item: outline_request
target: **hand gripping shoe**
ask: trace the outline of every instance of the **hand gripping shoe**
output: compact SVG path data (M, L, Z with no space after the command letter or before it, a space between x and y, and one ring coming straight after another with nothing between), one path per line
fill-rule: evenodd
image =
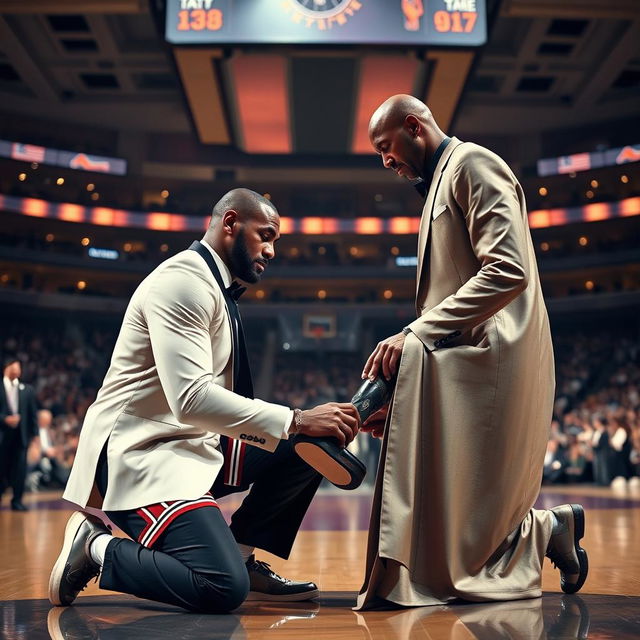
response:
M110 530L99 518L88 513L78 511L71 516L66 525L62 550L52 570L49 582L49 599L53 605L66 606L71 604L92 578L96 578L100 572L101 568L91 557L89 549L91 544L96 537L102 534L111 534Z
M294 449L301 458L337 487L348 490L357 488L362 482L366 474L366 467L359 459L346 449L341 447L337 439L330 437L312 437L304 435L296 435L294 445ZM394 381L387 381L383 378L378 378L372 382L368 380L363 383L351 400L358 412L362 423L371 415L384 406L390 400L394 386Z

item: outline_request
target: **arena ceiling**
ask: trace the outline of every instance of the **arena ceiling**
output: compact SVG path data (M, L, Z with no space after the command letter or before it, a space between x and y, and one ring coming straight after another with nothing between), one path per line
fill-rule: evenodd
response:
M388 95L398 92L412 92L430 105L442 127L464 136L524 134L636 116L640 110L640 8L637 0L489 0L489 43L481 49L414 49L355 47L337 49L281 47L171 47L160 36L157 0L150 4L144 0L0 0L0 114L4 133L11 130L11 118L23 115L69 123L82 123L116 131L192 134L202 143L237 152L318 155L369 154L365 128L370 112Z

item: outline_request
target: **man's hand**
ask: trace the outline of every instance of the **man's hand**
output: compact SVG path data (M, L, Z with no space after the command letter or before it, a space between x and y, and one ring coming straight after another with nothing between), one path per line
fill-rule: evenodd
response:
M300 425L298 433L313 437L322 437L331 436L337 439L342 447L347 446L355 437L358 431L360 421L358 412L352 404L331 402L302 412Z
M389 408L389 403L376 412L370 415L368 419L362 424L361 429L364 432L370 432L373 437L379 438L383 437L387 417Z
M9 427L13 428L17 428L18 425L20 421L20 414L13 414L5 417L5 422Z
M399 360L401 356L406 336L401 332L380 342L369 357L362 372L362 379L368 378L373 381L377 377L380 370L386 379L390 380L396 372Z

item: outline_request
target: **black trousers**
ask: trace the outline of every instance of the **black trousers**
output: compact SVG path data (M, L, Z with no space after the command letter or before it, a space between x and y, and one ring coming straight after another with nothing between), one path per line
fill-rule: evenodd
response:
M229 528L218 508L203 507L182 514L170 524L150 550L135 542L146 523L135 511L107 511L107 516L133 540L114 539L108 545L100 581L101 587L201 612L222 613L231 611L243 602L249 592L249 578L236 543L258 547L284 558L288 557L300 524L321 481L321 476L299 458L293 449L292 440L282 440L273 453L249 446L245 452L242 487L225 486L221 472L210 490L215 499L251 488L242 503L234 514ZM98 487L103 496L106 489L107 468L104 450L97 472ZM227 442L223 437L223 449Z
M0 445L0 495L7 486L11 486L13 494L12 499L12 503L21 503L25 487L27 468L27 447L25 447L22 440L22 436L19 429L6 428L4 431L2 441Z

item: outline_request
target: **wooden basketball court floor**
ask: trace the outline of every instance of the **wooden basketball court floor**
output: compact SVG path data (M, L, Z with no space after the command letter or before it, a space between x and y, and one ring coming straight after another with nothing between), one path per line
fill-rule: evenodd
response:
M12 512L7 505L7 496L0 509L0 638L8 640L73 639L152 640L161 639L293 639L402 640L418 638L433 640L524 640L589 638L622 640L640 637L640 491L603 489L591 487L545 487L537 503L541 509L566 502L582 502L588 515L584 545L591 561L588 581L578 596L567 596L560 593L558 573L545 561L542 598L503 603L469 604L359 613L351 611L363 574L370 492L319 492L305 520L290 559L286 562L263 553L261 557L286 577L315 580L323 591L318 601L286 605L249 603L227 616L192 614L173 607L99 590L93 582L71 608L52 608L47 599L48 573L59 551L64 526L71 506L60 499L60 493L32 493L26 501L31 509L26 513ZM237 497L219 502L227 516L237 507Z

